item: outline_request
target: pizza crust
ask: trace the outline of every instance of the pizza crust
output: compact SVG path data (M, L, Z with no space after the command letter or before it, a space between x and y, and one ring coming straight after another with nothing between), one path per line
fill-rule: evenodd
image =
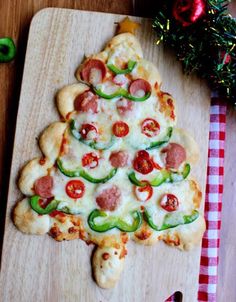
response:
M19 177L18 185L20 189L23 194L29 196L34 195L34 191L33 188L35 180L48 174L48 170L52 167L59 154L64 133L67 127L66 123L59 122L55 122L48 127L42 134L39 141L40 148L45 156L45 158L36 158L27 163L23 168L20 174L20 179Z
M157 233L152 230L145 221L144 221L140 229L134 233L133 238L132 238L136 243L144 245L153 245L159 241L159 236L158 238Z
M63 122L55 122L50 125L50 126L46 128L40 137L39 142L40 149L41 149L43 153L48 159L53 165L55 161L58 158L60 151L63 135L67 127L67 124Z
M133 53L134 51L141 59L143 56L143 52L140 44L136 37L133 34L129 33L123 33L115 36L110 40L106 46L104 51L108 53L120 44L123 44L127 46L132 49Z
M23 194L27 196L31 196L34 195L34 189L33 191L34 182L39 178L47 175L48 173L48 169L52 166L51 162L47 159L43 159L44 164L40 164L41 157L40 159L39 157L32 160L25 165L21 171L20 176L18 183L19 188Z
M57 94L56 98L57 106L58 110L62 117L66 120L68 119L68 114L74 111L74 101L76 97L77 96L87 90L89 90L89 87L86 85L82 83L75 83L77 84L68 85L62 88Z
M13 219L14 223L19 230L24 233L38 235L42 235L48 232L50 227L50 217L47 215L39 215L34 211L30 207L28 198L24 198L24 199L18 202L15 207L13 211Z
M99 234L95 234L95 232L89 234L89 236L90 240L95 244L101 247L113 247L119 249L120 247L128 242L130 238L130 235L127 233L121 233L109 235Z
M109 288L113 288L116 284L119 279L124 267L124 263L123 248L125 247L118 249L111 247L104 247L102 248L98 247L95 252L93 256L92 263L94 277L98 285L102 288L108 289Z
M197 182L194 180L189 180L190 189L193 191L194 191L193 202L195 208L199 209L201 204L202 197L202 193Z
M89 241L86 233L84 230L82 223L81 218L74 215L69 215L65 214L63 215L57 215L53 218L51 218L52 222L52 223L51 227L49 231L49 235L53 237L56 241L70 240L79 239L79 238L85 241Z
M199 160L199 148L196 142L186 130L179 128L174 128L173 131L172 136L170 140L170 142L178 143L184 147L186 151L187 157L186 161L192 164L194 164L198 162Z
M174 229L171 229L163 233L162 239L163 239L165 243L169 245L178 247L181 250L190 250L201 243L201 240L206 229L206 224L204 219L202 215L198 215L200 216L193 222L189 224L179 226Z
M137 65L131 73L134 79L138 79L140 78L144 79L150 83L152 87L156 87L154 88L158 90L161 85L161 77L157 68L150 62L144 59L141 59L138 63Z

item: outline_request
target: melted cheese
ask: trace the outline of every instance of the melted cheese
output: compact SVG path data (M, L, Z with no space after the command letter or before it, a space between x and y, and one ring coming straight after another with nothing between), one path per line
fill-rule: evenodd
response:
M68 142L68 151L62 158L65 168L73 170L82 167L82 157L87 153L94 152L99 158L99 166L93 169L86 167L82 168L93 177L98 178L104 178L113 168L109 160L112 151L125 150L129 153L129 165L123 168L118 168L116 175L105 184L93 184L80 177L73 178L82 180L85 185L85 193L82 198L76 200L72 199L66 194L65 187L67 183L70 179L54 168L51 173L54 179L54 186L53 193L56 199L61 201L59 208L68 207L72 213L81 213L87 231L102 237L90 229L87 223L87 219L92 210L99 208L96 202L96 196L108 186L113 185L118 186L121 192L121 202L115 211L111 212L107 211L107 215L122 217L128 223L132 223L132 217L128 214L134 210L140 210L140 206L145 206L153 216L153 220L158 226L162 226L164 216L168 213L160 207L159 203L163 194L170 193L176 195L179 200L179 208L177 212L191 213L193 206L193 192L190 188L188 181L184 181L174 184L164 184L159 187L153 188L153 195L147 202L140 202L134 194L134 187L128 178L128 173L133 169L132 162L137 151L143 149L152 142L162 140L166 135L168 128L175 126L175 121L166 116L160 109L160 104L157 92L154 86L159 79L154 78L150 75L157 74L156 69L148 62L142 59L136 54L132 48L123 43L121 43L111 50L108 55L108 63L113 64L120 68L124 68L124 64L131 60L138 61L130 75L133 79L142 78L150 82L152 86L152 92L150 97L144 102L134 102L132 111L128 114L124 116L120 116L115 103L121 98L119 97L109 100L99 98L98 103L98 114L73 112L71 117L75 119L78 128L84 123L89 123L95 125L98 130L99 136L98 140L102 143L108 143L113 135L112 130L112 125L117 121L121 120L128 124L129 128L129 134L123 138L116 138L114 144L110 149L102 151L95 150L79 141L72 136L69 130L66 133L66 138ZM99 85L99 89L108 94L113 93L122 86L124 89L128 89L130 77L123 75L117 75L114 82L109 80ZM160 133L154 137L148 137L141 132L141 124L145 118L154 118L160 125ZM155 149L149 152L157 164L164 167L164 160L159 149ZM147 175L143 175L137 172L137 178L148 180L153 179L158 172L155 168L152 173ZM113 229L105 234L117 234L121 231ZM138 91L138 96L143 96L143 91ZM95 83L99 75L95 74L94 79ZM103 219L97 218L98 223Z

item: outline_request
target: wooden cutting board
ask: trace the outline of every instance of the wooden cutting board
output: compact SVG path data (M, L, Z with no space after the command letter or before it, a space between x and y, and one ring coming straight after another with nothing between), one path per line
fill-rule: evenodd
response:
M58 243L48 236L33 236L25 235L18 231L13 224L10 217L12 208L16 201L22 197L16 185L19 169L30 159L40 154L37 144L37 139L39 135L48 124L59 119L54 100L55 93L64 85L76 82L74 75L75 70L82 60L84 55L99 52L110 38L114 35L116 27L115 23L121 20L124 16L119 15L50 8L41 11L35 16L31 24L27 49L17 122L10 181L2 257L1 274L1 301L8 302L14 301L21 302L41 301L46 302L70 301L91 302L134 302L162 302L176 291L181 291L184 297L183 301L197 301L199 267L201 246L190 252L182 252L174 248L170 248L161 242L151 247L145 247L132 243L128 243L128 255L126 259L125 268L119 283L114 289L108 290L100 289L92 279L90 258L93 247L87 245L80 240ZM201 153L201 160L199 165L193 169L194 174L205 191L209 122L209 109L210 99L209 92L204 83L197 78L184 76L180 64L176 62L174 55L167 50L155 45L155 35L152 31L150 20L141 18L132 18L142 24L138 36L144 51L144 57L155 63L159 68L163 81L162 89L171 93L177 101L178 126L187 128L194 136L200 147Z

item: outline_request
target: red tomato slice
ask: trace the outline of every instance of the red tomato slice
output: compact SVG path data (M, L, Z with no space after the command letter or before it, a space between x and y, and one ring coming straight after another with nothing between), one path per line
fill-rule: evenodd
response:
M144 202L148 200L152 197L153 193L153 187L152 189L151 185L147 184L146 186L142 187L135 186L135 194L138 200L142 202Z
M85 186L83 182L79 180L70 180L66 185L66 192L69 197L74 199L81 198L84 194L85 190Z
M126 136L129 132L129 127L126 123L122 121L118 121L113 124L113 129L112 127L114 135L118 137L122 137Z
M153 163L151 159L150 158L136 157L133 164L135 170L140 173L143 174L147 174L151 172L152 172L153 168Z
M148 152L144 150L140 150L140 152L139 150L136 156L137 157L139 157L149 159L150 157Z
M141 127L143 135L144 134L149 137L152 137L157 135L158 133L159 135L160 127L159 123L156 120L149 118L148 118L143 121Z
M79 132L80 132L81 135L83 139L93 139L93 140L97 138L98 134L98 132L95 126L91 124L82 124L82 125Z
M164 195L163 195L160 201L160 206L165 210L169 212L172 212L177 210L179 206L179 202L177 197L175 195L171 194L166 194Z
M98 157L95 153L91 152L92 153L88 153L84 155L83 154L82 161L82 165L83 167L87 167L91 169L93 169L97 167L98 165L99 158Z

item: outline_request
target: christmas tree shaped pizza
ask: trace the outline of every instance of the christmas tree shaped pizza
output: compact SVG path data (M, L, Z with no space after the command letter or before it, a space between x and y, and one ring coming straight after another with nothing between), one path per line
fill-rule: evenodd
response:
M138 243L150 245L160 240L183 249L188 249L199 243L205 228L205 221L198 211L201 200L201 192L196 182L188 177L192 165L198 160L198 149L196 143L185 131L176 128L175 103L171 95L161 90L161 80L155 65L143 59L142 50L136 38L130 33L124 33L116 36L110 41L102 52L85 59L75 73L79 83L65 86L57 93L57 107L65 122L54 122L41 135L39 143L43 156L32 160L21 171L19 186L25 198L16 204L13 215L14 223L22 232L32 234L43 234L48 233L57 241L79 239L94 243L97 247L92 263L95 278L99 286L106 288L113 287L119 278L123 268L127 242L130 238Z

